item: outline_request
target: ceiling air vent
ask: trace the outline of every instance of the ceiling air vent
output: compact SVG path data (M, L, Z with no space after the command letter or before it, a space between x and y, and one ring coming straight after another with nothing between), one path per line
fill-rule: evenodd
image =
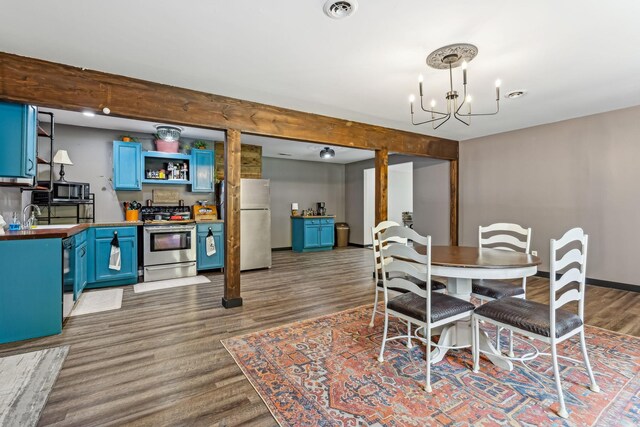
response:
M324 10L325 14L331 18L336 19L342 19L350 16L355 13L358 7L358 4L356 0L328 0L324 5Z

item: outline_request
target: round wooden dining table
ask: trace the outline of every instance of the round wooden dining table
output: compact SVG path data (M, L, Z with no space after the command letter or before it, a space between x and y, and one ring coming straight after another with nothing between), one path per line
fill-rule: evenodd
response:
M432 246L431 261L432 275L447 278L447 293L455 297L467 300L471 300L472 279L519 279L536 274L538 265L542 263L539 257L519 252L487 248L456 246ZM444 327L440 335L439 343L449 346L471 345L471 328L470 319L465 319ZM496 357L499 353L485 332L481 332L480 345L485 354L494 364L508 370L512 370L512 363L502 358ZM432 353L432 359L434 363L443 359L448 350L444 349L436 348ZM426 246L415 245L416 251L421 254L426 254Z

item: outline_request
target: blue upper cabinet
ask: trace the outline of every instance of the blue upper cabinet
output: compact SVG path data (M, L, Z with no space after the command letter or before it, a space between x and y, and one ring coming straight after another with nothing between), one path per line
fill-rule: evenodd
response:
M142 163L141 156L142 152L140 143L130 142L113 141L113 182L115 190L141 190L142 186L141 177L141 167Z
M210 150L193 149L191 153L192 159L192 192L212 192L214 187L213 181L214 177L214 152Z
M0 177L25 178L35 177L36 172L37 125L37 110L35 106L0 102Z

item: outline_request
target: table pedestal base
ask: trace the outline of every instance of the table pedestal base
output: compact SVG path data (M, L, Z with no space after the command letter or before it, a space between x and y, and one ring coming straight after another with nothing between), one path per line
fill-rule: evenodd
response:
M472 331L470 319L465 319L443 327L440 333L440 338L438 344L450 347L472 345ZM512 362L501 357L499 352L495 347L485 332L480 330L480 349L491 362L504 369L510 371L514 368ZM472 288L471 279L461 278L447 278L447 293L454 297L469 301ZM446 355L448 349L436 347L431 353L431 357L432 363L440 362Z

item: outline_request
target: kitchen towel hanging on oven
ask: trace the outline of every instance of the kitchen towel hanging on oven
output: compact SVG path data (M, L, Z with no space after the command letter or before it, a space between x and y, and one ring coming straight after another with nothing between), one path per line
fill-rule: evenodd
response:
M206 243L206 254L207 256L211 256L215 254L216 253L216 249L214 237L211 229L210 227L207 235L205 245Z
M109 269L119 271L121 270L121 253L120 246L117 234L117 232L114 232L114 236L111 242L110 254L109 263Z

